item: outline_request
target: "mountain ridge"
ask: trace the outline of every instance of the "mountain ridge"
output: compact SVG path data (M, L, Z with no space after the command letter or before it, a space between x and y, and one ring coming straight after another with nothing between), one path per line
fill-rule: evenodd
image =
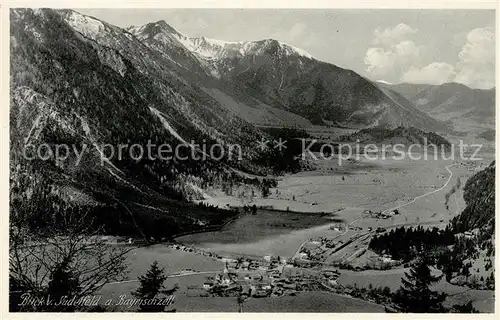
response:
M265 105L293 113L306 119L315 124L324 124L326 120L344 126L361 127L382 125L395 127L402 124L406 124L431 130L443 130L444 126L416 109L402 97L397 98L398 102L381 91L379 87L350 70L340 68L332 64L320 61L302 50L273 39L231 42L198 37L188 37L180 33L165 22L160 23L163 27L154 29L154 34L149 33L158 22L138 27L127 28L150 47L166 55L171 55L172 45L176 51L181 44L191 53L196 55L205 74L220 81L207 81L207 89L216 88L239 102L234 96L242 93Z
M407 83L392 85L383 84L379 83L379 86L395 91L406 97L419 109L435 119L446 122L459 130L464 127L489 128L493 128L495 121L495 88L489 89L474 89L459 83L452 82L439 85L411 84Z

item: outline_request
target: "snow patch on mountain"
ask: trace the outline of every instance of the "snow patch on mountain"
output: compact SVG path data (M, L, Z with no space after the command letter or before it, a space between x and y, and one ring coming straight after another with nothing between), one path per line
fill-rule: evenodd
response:
M203 37L197 37L189 38L184 36L179 38L179 41L191 51L196 53L206 58L215 59L237 56L244 56L263 53L268 47L273 42L277 43L279 48L280 52L287 56L292 56L294 55L314 60L318 60L310 54L303 50L282 42L275 40L269 39L261 41L225 41Z
M385 84L389 85L393 85L393 83L383 80L376 80L377 83Z
M255 41L227 41L203 37L188 37L169 25L164 21L158 21L157 23L140 26L129 26L126 30L135 35L140 39L146 36L145 33L153 26L163 31L163 34L170 36L169 41L173 44L177 41L190 51L202 59L207 60L220 60L218 59L238 56L243 56L262 53L267 49L270 44L277 43L279 47L280 52L286 55L294 55L314 60L318 60L307 52L301 49L277 40L270 39ZM161 38L165 43L167 37Z

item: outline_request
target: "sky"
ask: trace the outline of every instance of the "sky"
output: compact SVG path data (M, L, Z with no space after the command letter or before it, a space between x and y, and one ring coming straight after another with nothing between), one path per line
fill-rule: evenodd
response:
M318 59L352 70L370 79L398 83L403 82L437 84L448 82L459 82L474 88L488 89L495 86L495 12L491 10L455 10L417 9L411 10L389 9L383 10L355 9L172 9L76 9L81 12L121 27L163 20L182 33L188 36L204 36L208 38L231 41L256 40L271 38L279 40L305 50Z

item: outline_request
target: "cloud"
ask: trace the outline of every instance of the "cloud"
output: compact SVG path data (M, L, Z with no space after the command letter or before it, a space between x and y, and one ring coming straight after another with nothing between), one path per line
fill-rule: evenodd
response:
M384 28L386 29L377 28L374 32L374 39L373 44L380 44L386 46L391 46L396 44L402 41L402 40L409 39L411 35L418 33L418 29L415 29L403 23L401 23L391 28Z
M367 71L377 76L389 76L396 73L398 74L412 66L415 61L419 60L421 48L412 41L410 40L405 40L386 48L377 47L375 48L369 48L366 53L364 61L367 66Z
M437 85L445 83L450 81L455 75L454 67L448 63L442 62L434 62L424 67L418 68L413 66L401 76L401 82L416 83L435 84Z
M495 86L495 34L493 28L489 27L474 29L467 33L463 33L450 40L456 42L466 34L466 41L457 57L457 61L445 62L432 62L424 58L429 52L429 48L415 43L410 38L418 33L418 30L402 23L390 28L376 28L373 41L378 46L370 48L366 51L364 61L367 66L366 71L376 78L392 81L398 81L414 83L441 84L445 82L458 82L473 88L488 89Z
M488 89L495 86L495 36L493 28L488 27L484 28L478 28L471 31L467 34L467 43L463 46L461 51L458 56L459 60L456 67L458 73L453 81L461 83L474 88Z

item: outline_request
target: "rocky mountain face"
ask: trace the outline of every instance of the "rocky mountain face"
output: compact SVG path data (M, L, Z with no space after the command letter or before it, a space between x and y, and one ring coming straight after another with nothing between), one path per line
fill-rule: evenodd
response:
M488 90L472 89L464 85L456 83L447 83L440 85L429 85L411 84L403 83L405 84L391 85L382 84L379 86L388 88L399 93L404 96L409 100L420 110L438 120L446 122L454 127L458 130L470 127L478 127L493 128L495 125L495 89Z
M444 130L445 126L418 110L402 96L395 93L382 90L376 85L353 72L318 60L302 50L273 39L254 41L228 42L200 37L191 38L181 34L163 21L139 27L130 27L129 31L151 48L168 57L172 57L178 52L189 50L182 65L188 69L192 68L198 74L209 75L202 85L217 100L232 100L233 103L242 104L247 111L256 106L265 112L277 114L276 110L285 111L285 115L277 115L277 119L294 113L303 119L286 119L293 124L309 122L313 124L330 124L360 128L371 126L380 126L395 127L399 125L413 126L430 130ZM200 64L193 63L193 54ZM200 67L205 71L200 73Z

